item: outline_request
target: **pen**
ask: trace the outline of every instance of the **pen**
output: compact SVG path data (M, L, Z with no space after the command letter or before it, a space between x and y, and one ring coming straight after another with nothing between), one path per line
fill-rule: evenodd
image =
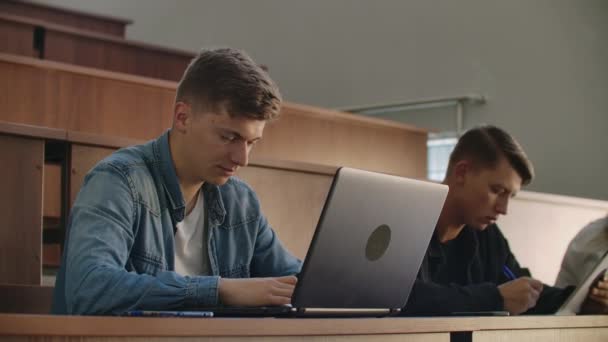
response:
M133 310L126 313L127 316L138 317L179 317L194 318L213 317L213 312L209 311L163 311L141 310Z
M517 278L513 272L511 271L507 265L503 265L503 272L506 277L510 280L515 280Z

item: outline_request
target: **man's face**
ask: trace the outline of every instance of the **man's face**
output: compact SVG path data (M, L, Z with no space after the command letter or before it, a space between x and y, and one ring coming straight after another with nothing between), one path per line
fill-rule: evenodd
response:
M462 215L465 222L464 223L476 229L483 230L490 224L495 223L499 216L507 214L509 201L521 188L522 179L505 158L501 158L495 168L474 167L471 164L469 169L462 174L461 177L457 177L456 194Z
M230 177L234 175L238 168L247 165L249 154L254 144L261 139L266 121L242 117L231 117L224 109L218 113L194 113L191 119L190 126L185 137L189 157L187 163L190 169L188 173L196 177L198 181L207 182L218 185L224 184Z

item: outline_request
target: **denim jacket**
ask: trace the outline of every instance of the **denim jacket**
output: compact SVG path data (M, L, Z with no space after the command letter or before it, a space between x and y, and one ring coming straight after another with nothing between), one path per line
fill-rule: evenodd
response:
M133 309L168 309L184 307L218 306L218 277L234 278L280 276L298 273L302 263L285 249L261 212L257 197L248 185L234 177L221 187L205 183L202 189L206 206L209 231L207 243L211 276L182 276L174 272L174 233L177 222L184 220L185 205L171 157L168 131L157 139L142 145L121 149L99 163L87 175L70 214L63 256L54 293L52 312L56 314L120 314Z

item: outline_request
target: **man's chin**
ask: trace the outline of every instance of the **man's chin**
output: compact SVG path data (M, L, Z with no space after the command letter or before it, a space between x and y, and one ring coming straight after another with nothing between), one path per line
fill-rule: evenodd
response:
M219 186L223 185L229 180L231 176L217 176L219 177L215 177L206 181L207 182L214 185Z
M482 231L486 229L490 224L488 223L473 223L475 224L473 224L468 225L476 230L481 231Z

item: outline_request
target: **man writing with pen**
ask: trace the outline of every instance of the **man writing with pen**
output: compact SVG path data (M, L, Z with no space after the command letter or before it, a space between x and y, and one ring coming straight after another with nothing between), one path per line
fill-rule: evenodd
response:
M522 148L508 133L494 126L482 126L470 130L461 137L451 155L445 180L450 189L412 293L404 310L407 315L448 315L455 312L506 311L513 315L524 313L554 313L572 291L573 287L562 289L545 285L530 276L529 272L520 266L510 249L508 243L495 223L499 216L507 214L509 200L520 190L521 186L529 184L534 176L533 167ZM588 313L599 313L605 310L608 297L608 282L599 280L590 292L587 302L595 305L584 305Z

